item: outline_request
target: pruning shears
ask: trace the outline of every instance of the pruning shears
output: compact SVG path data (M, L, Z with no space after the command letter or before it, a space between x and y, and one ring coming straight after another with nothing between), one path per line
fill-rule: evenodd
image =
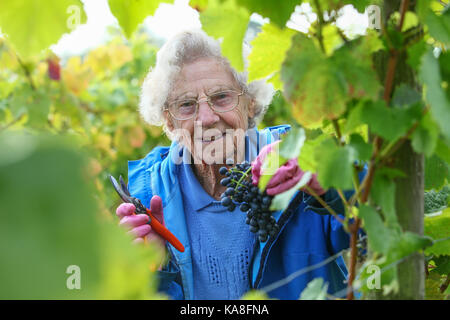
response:
M124 202L131 203L136 207L135 214L147 214L150 218L148 223L152 229L176 248L179 252L184 252L184 247L180 241L165 227L152 215L151 210L146 208L141 202L138 198L131 196L122 176L119 177L120 185L117 181L112 175L109 175L110 180L115 190Z

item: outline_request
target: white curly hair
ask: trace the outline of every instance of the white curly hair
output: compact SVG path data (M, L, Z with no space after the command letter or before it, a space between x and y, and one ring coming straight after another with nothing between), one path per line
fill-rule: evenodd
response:
M213 58L229 68L236 81L245 92L254 100L255 106L255 113L254 117L248 119L248 127L251 128L256 126L262 119L268 107L271 102L275 91L272 85L263 80L254 81L247 84L247 72L237 72L230 64L227 58L224 57L221 52L220 42L207 35L203 30L192 30L179 33L168 40L157 53L156 65L151 68L144 81L141 90L139 109L141 116L148 124L158 126L162 125L165 132L172 141L175 137L171 135L164 118L163 112L167 99L178 74L184 65L195 61L200 58Z

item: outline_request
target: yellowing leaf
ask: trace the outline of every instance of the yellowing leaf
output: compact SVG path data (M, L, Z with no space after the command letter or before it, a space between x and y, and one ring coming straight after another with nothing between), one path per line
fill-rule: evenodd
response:
M62 72L62 78L68 89L76 95L78 95L86 89L89 85L89 83L93 76L92 70L82 63L80 57L74 56L69 59L66 66Z
M200 19L203 29L211 36L218 39L223 37L223 41L221 45L223 55L229 59L233 67L238 71L242 71L244 68L242 47L244 38L249 20L250 14L245 8L238 7L234 0L229 0L220 5L216 0L212 0L205 11L200 14Z
M262 30L251 43L252 47L252 50L248 58L249 60L249 68L248 66L249 77L248 81L257 80L271 75L280 70L287 51L291 45L291 39L295 32L294 30L286 28L285 29L281 29L275 25L271 24L264 24Z
M121 44L111 44L106 46L101 46L91 51L84 62L85 66L91 68L98 77L102 77L118 69L126 63L132 60L133 56L131 50L128 46Z
M154 14L160 3L164 2L168 2L172 3L173 1L165 0L150 0L152 1L144 0L108 0L109 5L112 13L117 19L127 38L129 39L134 31L137 29L138 25L142 23L146 17Z

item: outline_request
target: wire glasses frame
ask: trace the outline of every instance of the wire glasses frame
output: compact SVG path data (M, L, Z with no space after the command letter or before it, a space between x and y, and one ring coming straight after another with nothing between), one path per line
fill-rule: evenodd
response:
M210 95L206 95L206 99L185 99L177 100L166 105L167 106L163 110L167 110L172 117L177 120L187 120L192 118L196 116L198 112L199 107L199 103L205 100L213 111L217 113L223 113L231 111L235 109L239 104L240 100L240 96L246 92L243 90L240 92L232 90L225 90ZM185 115L176 114L177 111L179 114L181 109L184 109ZM229 97L226 96L226 94L236 94ZM231 97L231 101L227 101L227 97L229 100Z

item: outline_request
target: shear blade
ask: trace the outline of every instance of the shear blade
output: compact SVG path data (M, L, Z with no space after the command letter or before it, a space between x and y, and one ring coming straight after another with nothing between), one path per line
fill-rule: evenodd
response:
M131 196L126 183L124 181L121 175L119 177L119 181L122 189L127 195L131 197Z
M115 178L111 175L109 175L110 180L115 190L124 202L130 202L130 197L121 187Z

